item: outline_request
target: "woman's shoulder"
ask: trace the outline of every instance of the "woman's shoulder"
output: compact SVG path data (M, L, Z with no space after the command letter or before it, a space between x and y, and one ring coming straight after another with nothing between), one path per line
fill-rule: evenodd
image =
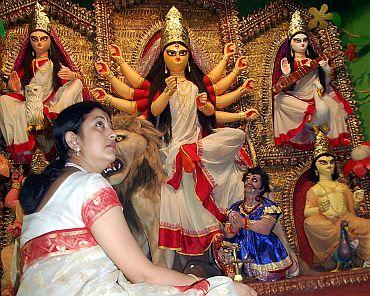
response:
M88 188L92 186L107 187L111 187L110 183L100 174L98 173L86 173L82 172L77 174L76 174L74 178L74 181L79 183L80 185L84 185Z

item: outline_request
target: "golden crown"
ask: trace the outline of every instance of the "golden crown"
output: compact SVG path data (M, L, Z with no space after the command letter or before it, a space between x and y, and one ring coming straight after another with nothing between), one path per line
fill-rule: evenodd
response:
M173 6L168 12L165 17L165 23L163 27L162 33L161 44L161 51L170 43L176 42L180 42L184 44L188 49L190 46L190 41L187 29L183 26L182 21L182 16L180 12Z
M331 154L333 153L331 149L331 147L327 138L320 130L316 136L316 139L314 153L314 157L315 159L321 155L325 153L329 153Z
M300 11L296 10L292 16L288 32L289 39L290 38L298 32L307 33L307 26L301 15Z
M44 11L44 7L42 6L37 2L36 1L34 13L31 20L30 25L30 32L37 30L42 30L48 33L50 33L50 26L49 28L50 21L48 17Z

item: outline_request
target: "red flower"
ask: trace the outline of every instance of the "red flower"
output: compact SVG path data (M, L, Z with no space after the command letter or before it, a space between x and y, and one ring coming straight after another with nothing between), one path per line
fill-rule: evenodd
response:
M347 49L346 48L345 54L348 58L351 62L352 61L357 57L356 46L355 44L348 44Z

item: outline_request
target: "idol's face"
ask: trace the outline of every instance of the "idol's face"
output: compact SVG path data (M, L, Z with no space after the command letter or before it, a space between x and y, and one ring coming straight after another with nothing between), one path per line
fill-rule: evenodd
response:
M307 49L308 45L308 39L307 35L300 33L296 35L295 34L290 43L293 51L297 53L305 53Z
M180 44L176 43L172 44L165 48L163 55L164 55L164 60L166 65L170 72L170 74L173 70L175 72L179 72L184 71L187 65L189 58L189 52L187 48Z
M244 184L244 190L246 194L250 194L257 195L264 189L260 186L262 185L261 176L258 174L248 174L245 179Z
M333 157L331 156L321 156L316 160L315 165L320 176L330 176L334 173L335 167L335 161Z
M34 49L37 55L41 55L48 51L50 47L51 43L51 39L50 39L49 35L42 31L35 31L30 34L30 40L32 48Z

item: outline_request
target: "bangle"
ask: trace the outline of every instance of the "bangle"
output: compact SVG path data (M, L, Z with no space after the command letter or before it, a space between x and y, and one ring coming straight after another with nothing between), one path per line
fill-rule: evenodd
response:
M107 95L104 99L104 103L108 105L112 105L111 104L113 97L111 95Z
M239 232L235 232L232 228L232 225L230 223L226 223L225 228L229 233L233 234L237 234Z
M130 88L129 93L129 99L132 100L134 96L134 89L132 88Z
M134 109L134 114L137 110L137 107L136 102L132 101L130 101L130 107Z
M235 67L234 69L233 67L232 74L233 72L236 77L239 75L239 69Z
M19 190L21 186L20 182L14 182L13 184L12 182L11 188L14 189Z
M115 76L113 72L111 71L109 71L102 74L102 75L105 79L110 80Z
M241 95L243 95L248 91L243 87L239 87L238 90L239 91Z
M167 96L171 96L171 89L168 87L167 86L164 90L164 92Z
M190 273L188 274L187 275L193 278L197 281L201 280L195 275Z
M115 60L118 64L122 64L126 62L125 61L122 56L119 56L115 58Z
M226 61L227 63L229 59L230 58L226 55L228 54L224 54L221 59Z
M244 112L240 112L238 113L239 121L245 121L246 119L246 112L242 111Z
M74 74L74 78L75 80L78 79L78 73L76 71Z

